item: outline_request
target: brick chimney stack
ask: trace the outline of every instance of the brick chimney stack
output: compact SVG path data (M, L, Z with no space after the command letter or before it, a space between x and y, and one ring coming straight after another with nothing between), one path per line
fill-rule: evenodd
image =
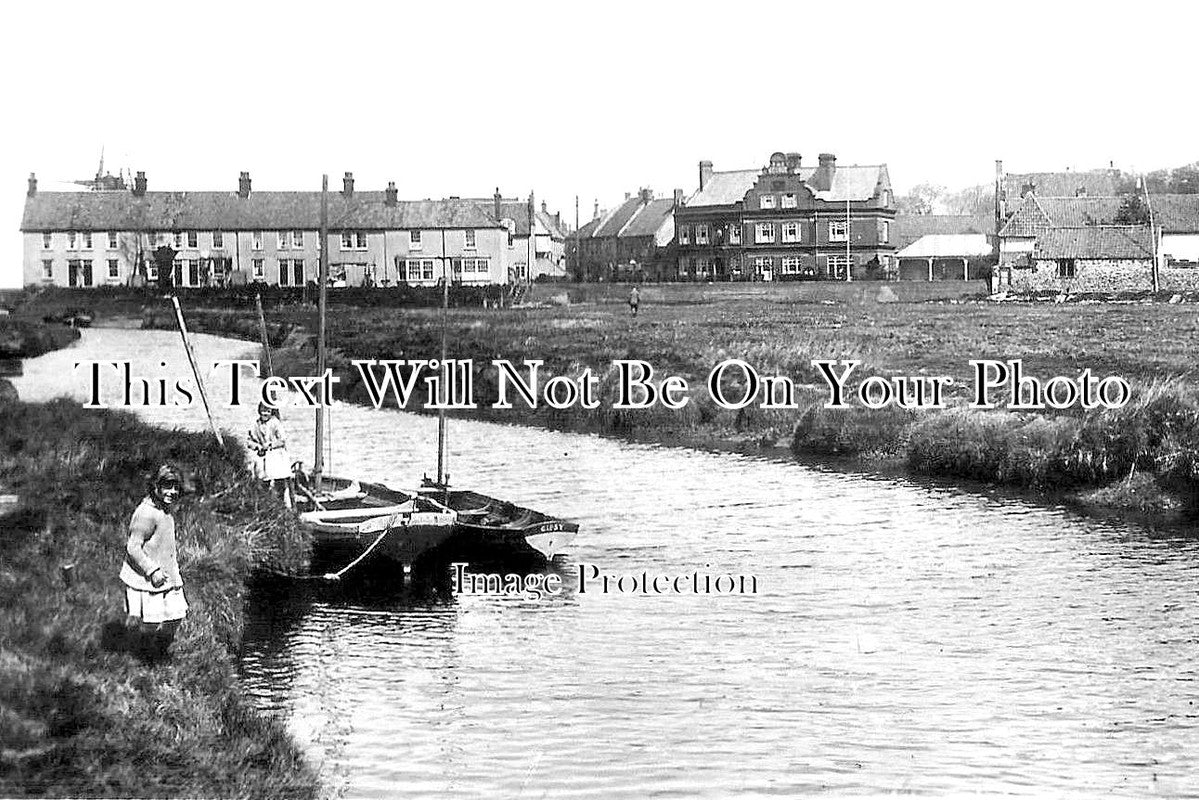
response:
M653 191L648 188L642 188L639 193L640 199L642 205L648 205L653 198Z
M801 153L790 152L786 154L786 168L788 173L796 173L800 171L801 163Z
M344 175L343 180L343 196L347 198L347 199L353 196L354 190L354 180L352 172L347 171Z
M133 195L137 197L144 197L147 190L147 179L144 171L137 171L134 180L134 185L132 191Z
M389 207L396 207L398 200L398 191L395 182L393 181L388 184L385 193L385 205Z
M250 173L247 171L240 172L239 181L238 196L243 199L247 199L250 194L251 190L251 182Z
M498 222L502 217L502 196L498 187L497 186L493 197L494 203L494 215Z
M674 189L673 194L673 205L675 209L683 206L684 198L684 193L682 189Z
M28 180L27 195L31 197L36 195L37 191L37 179L35 173L31 172Z
M699 161L699 188L701 192L710 180L713 172L713 163L708 160Z
M819 164L813 179L813 181L819 191L829 191L831 188L836 168L836 155L828 153L823 153L818 156Z

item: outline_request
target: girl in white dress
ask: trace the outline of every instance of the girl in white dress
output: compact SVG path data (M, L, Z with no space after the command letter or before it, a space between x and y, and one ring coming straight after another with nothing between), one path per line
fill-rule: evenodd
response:
M287 506L292 508L292 500L290 488L291 472L291 461L286 449L285 436L278 410L260 402L258 409L258 417L248 434L249 447L255 453L254 466L255 475L261 480L269 482Z

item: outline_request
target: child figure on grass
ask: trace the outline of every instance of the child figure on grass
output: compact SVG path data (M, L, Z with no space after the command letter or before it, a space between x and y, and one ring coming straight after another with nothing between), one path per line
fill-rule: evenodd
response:
M171 512L181 493L180 473L171 465L162 465L151 479L148 493L136 509L131 518L124 562L120 571L120 578L125 587L126 603L126 627L141 638L139 650L152 661L164 659L179 625L186 615L188 609L178 565L174 518Z
M290 483L292 476L292 465L287 452L285 437L278 409L261 402L258 407L258 417L248 434L249 446L257 456L254 463L254 471L257 478L270 483L288 508L293 506Z

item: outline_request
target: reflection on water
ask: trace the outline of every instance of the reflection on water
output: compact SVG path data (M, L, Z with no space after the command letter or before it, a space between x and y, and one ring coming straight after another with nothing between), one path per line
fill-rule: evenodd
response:
M428 796L553 797L793 795L809 792L1047 792L1179 795L1194 791L1192 758L1199 741L1196 591L1199 545L1191 538L944 487L821 471L791 463L635 445L589 437L466 422L453 424L451 472L465 484L577 520L582 533L558 568L568 584L562 595L547 598L447 597L439 576L423 577L407 592L295 583L256 586L244 646L243 679L263 708L282 717L307 748L332 791L354 797ZM433 466L434 419L341 407L334 415L333 467L407 486ZM605 594L578 591L573 578L580 563L615 574L673 575L698 570L757 576L759 593L749 596ZM90 331L82 347L136 348L150 359L178 349L168 334ZM312 435L310 415L285 411L284 422L297 443ZM200 354L244 350L246 345L206 340ZM247 413L224 409L221 423L240 429ZM174 422L199 427L203 417L174 413Z

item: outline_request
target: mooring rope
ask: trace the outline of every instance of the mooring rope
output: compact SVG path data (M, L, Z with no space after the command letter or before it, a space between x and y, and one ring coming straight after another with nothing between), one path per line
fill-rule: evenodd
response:
M340 580L343 575L367 557L394 528L394 523L401 514L397 512L389 518L387 525L375 540L361 554L348 564L336 572L328 572L321 575L293 575L277 570L264 567L264 571L277 576L298 580L318 580L335 581Z
M343 574L366 558L385 537L394 529L393 526L399 514L392 514L387 525L372 544L361 554L355 559L340 570L334 573L326 573L321 577L326 580L339 580Z

